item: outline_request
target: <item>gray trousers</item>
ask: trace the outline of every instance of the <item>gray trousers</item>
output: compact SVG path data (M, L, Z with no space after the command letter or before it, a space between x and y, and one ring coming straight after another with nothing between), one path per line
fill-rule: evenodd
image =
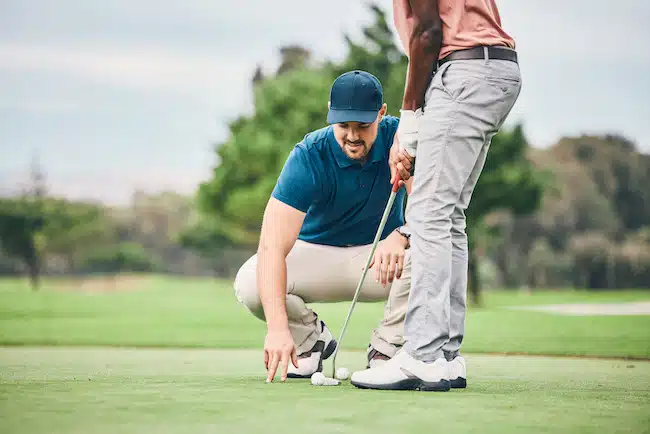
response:
M520 71L516 63L503 60L460 60L446 63L435 74L427 91L423 113L420 119L413 187L407 203L406 220L412 232L411 243L411 259L412 263L411 288L404 327L404 350L417 359L430 362L444 356L450 361L458 354L464 335L468 265L468 246L465 215L473 191L483 168L491 141L502 125L519 96L521 85Z

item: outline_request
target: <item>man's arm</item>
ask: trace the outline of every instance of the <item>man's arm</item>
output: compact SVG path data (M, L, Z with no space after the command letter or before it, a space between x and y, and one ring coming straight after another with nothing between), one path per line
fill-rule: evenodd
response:
M288 365L291 359L296 367L298 362L294 343L289 330L286 303L287 274L286 257L294 246L306 214L282 202L272 196L265 209L257 254L257 283L267 325L267 335L265 343L265 362L268 372L267 381L272 381L278 368L281 368L281 377L282 381L286 380Z
M288 321L286 309L286 257L293 247L296 241L305 217L304 213L272 197L268 203L264 214L258 249L257 283L268 329L273 330L281 330L288 329Z
M440 52L442 41L442 24L439 13L437 0L407 0L406 18L409 23L408 48L409 60L402 109L413 111L424 106L424 97Z

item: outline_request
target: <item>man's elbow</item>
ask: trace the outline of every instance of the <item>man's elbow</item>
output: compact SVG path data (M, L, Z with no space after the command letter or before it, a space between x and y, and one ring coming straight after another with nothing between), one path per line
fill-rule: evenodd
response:
M286 243L281 241L276 238L278 237L269 238L262 236L258 245L257 252L258 257L285 257L289 252L290 248L287 248Z
M413 35L414 44L413 45L428 52L439 50L442 42L442 25L440 21L428 21L421 23L418 27L417 25Z

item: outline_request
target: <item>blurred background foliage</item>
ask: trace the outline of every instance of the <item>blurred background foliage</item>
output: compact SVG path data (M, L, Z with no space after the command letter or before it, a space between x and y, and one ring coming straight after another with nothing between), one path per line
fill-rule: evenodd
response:
M356 41L346 37L347 55L341 62L316 62L309 50L296 44L280 48L281 63L275 72L264 74L261 67L250 73L255 108L251 114L231 120L227 142L215 144L216 164L209 179L200 185L194 198L170 192L151 196L135 191L130 206L118 207L62 199L48 194L46 176L37 165L33 166L30 185L20 197L0 198L0 275L28 274L37 290L40 275L145 272L231 277L256 248L264 208L289 151L309 132L325 126L329 88L336 75L356 68L374 73L383 84L389 114L399 116L407 60L396 45L384 12L376 6L370 6L375 21L363 30L363 37ZM480 302L480 290L494 287L521 288L577 287L590 289L650 287L650 156L640 153L634 143L618 135L566 137L547 149L534 148L526 139L524 124L505 127L494 139L485 168L467 213L471 247L470 268L473 301Z

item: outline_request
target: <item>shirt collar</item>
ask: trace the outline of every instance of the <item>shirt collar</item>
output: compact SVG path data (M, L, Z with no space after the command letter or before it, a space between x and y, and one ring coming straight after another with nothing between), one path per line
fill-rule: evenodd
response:
M353 159L349 158L341 148L334 135L333 127L330 127L328 138L336 161L340 168L344 168L357 165L361 167L361 163ZM376 163L381 161L383 156L380 148L377 143L380 131L370 151L368 163Z

